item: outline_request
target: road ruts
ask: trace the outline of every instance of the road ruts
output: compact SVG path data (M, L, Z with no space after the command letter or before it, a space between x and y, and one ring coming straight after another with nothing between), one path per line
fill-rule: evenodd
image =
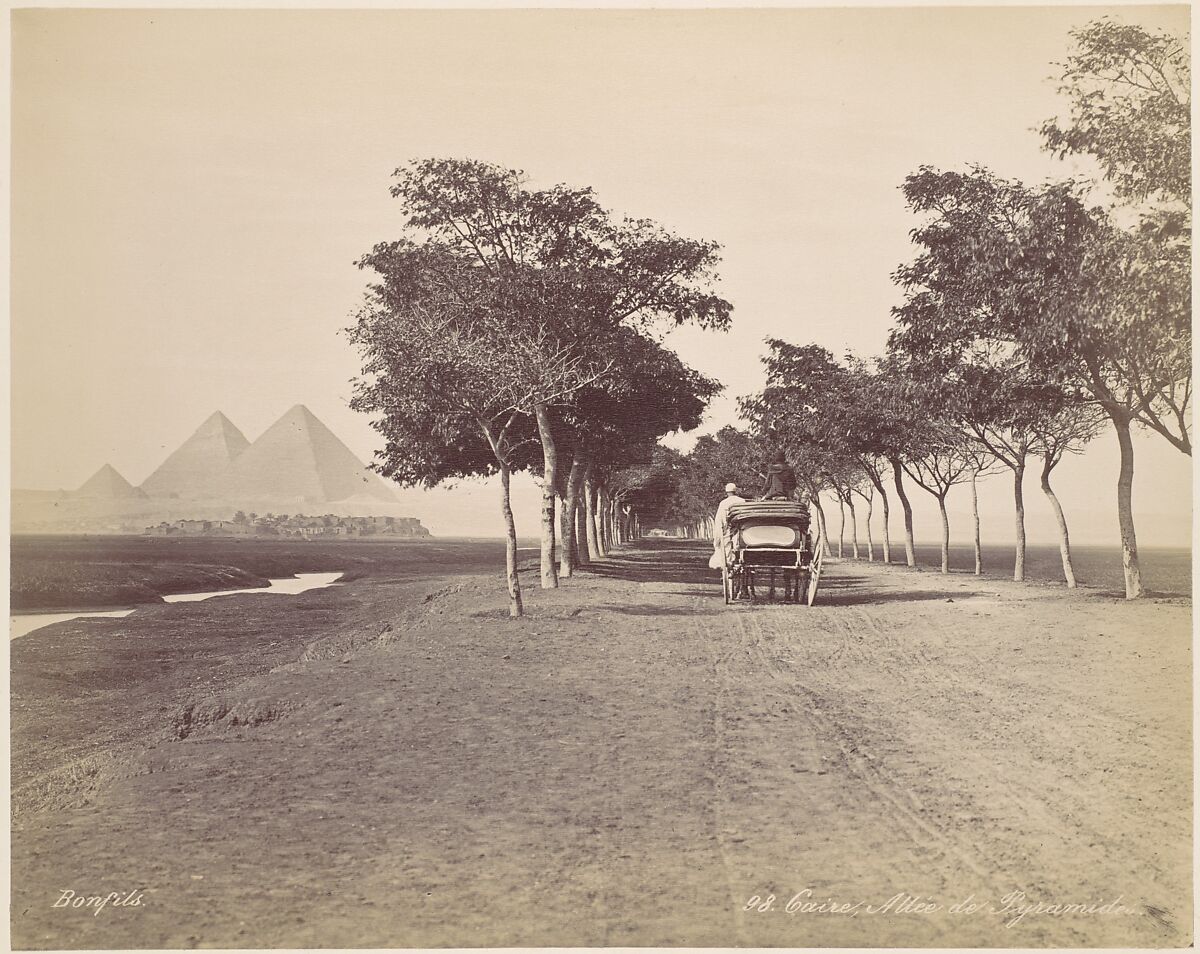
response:
M993 630L998 593L958 579L928 580L912 604L895 594L908 582L886 578L887 568L831 562L827 578L833 596L815 606L735 605L713 615L711 597L676 586L697 616L696 638L707 639L714 679L714 797L721 826L722 878L735 902L774 894L781 900L806 887L817 897L884 900L901 893L948 904L970 897L996 902L1010 892L1068 902L1112 900L1130 885L1131 837L1092 820L1096 801L1108 796L1099 778L1086 785L1076 769L1048 758L1064 707L1090 731L1079 741L1130 734L1128 715L1084 686L1041 691L1035 669L997 667ZM950 944L1095 945L1099 937L1161 944L1181 927L1178 912L1161 919L1154 904L1135 904L1125 919L1029 918L1008 929L1002 917L931 915L852 919L782 918L740 909L735 925L738 944ZM1054 592L1003 593L1047 626L1038 637L1055 634ZM1149 878L1148 893L1170 891L1172 871L1142 850L1138 879ZM1043 720L1032 716L1034 699L1045 707ZM1018 633L1010 652L1028 647ZM656 585L655 593L667 597L672 588Z

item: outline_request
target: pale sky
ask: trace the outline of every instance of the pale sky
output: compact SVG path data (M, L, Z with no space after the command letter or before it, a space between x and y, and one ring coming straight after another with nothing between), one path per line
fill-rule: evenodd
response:
M882 350L898 295L888 276L913 253L899 183L922 163L958 168L980 161L999 174L1036 181L1084 170L1041 153L1034 127L1060 109L1050 64L1066 56L1069 30L1103 14L1181 33L1188 29L1186 6L729 10L417 11L19 10L13 12L12 375L14 486L76 488L105 461L138 484L214 410L221 409L253 440L290 406L303 402L366 461L378 444L365 418L346 408L357 357L341 335L369 277L352 263L376 242L399 237L399 206L388 194L392 170L412 158L465 155L527 170L534 184L592 185L604 205L724 245L721 291L736 306L731 334L680 332L670 338L685 360L727 384L704 430L734 422L733 399L761 386L759 359L767 335L870 355ZM1142 545L1190 541L1191 462L1156 436L1139 439L1135 496ZM1115 543L1116 440L1106 432L1085 457L1062 464L1058 485L1076 541ZM434 534L502 533L494 488L473 483L451 492L400 492ZM984 487L985 528L995 542L1012 533L1009 489L1001 477ZM1053 541L1048 511L1032 474L1026 485L1031 540ZM517 491L518 530L537 533L536 492L528 480ZM919 538L937 536L936 509L915 489Z

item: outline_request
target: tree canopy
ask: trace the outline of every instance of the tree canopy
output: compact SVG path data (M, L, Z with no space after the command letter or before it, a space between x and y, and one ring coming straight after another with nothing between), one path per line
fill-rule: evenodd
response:
M1060 91L1069 101L1069 119L1048 119L1040 128L1046 147L1056 155L1089 154L1096 157L1119 197L1140 202L1155 197L1190 202L1191 182L1190 96L1191 89L1188 39L1121 23L1105 16L1071 33L1077 47L1062 66Z

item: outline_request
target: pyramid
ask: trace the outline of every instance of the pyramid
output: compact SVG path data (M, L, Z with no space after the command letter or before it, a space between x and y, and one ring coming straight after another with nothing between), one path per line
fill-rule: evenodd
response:
M230 464L223 492L227 499L246 500L265 499L294 499L312 502L333 502L356 496L366 496L373 500L394 502L395 497L391 489L378 475L368 470L340 440L303 405L295 405Z
M75 492L75 496L108 499L141 497L145 494L134 487L110 465L106 463L87 481Z
M192 498L211 496L219 492L223 478L233 460L251 445L238 428L221 412L217 411L212 415L142 483L141 487L149 496Z

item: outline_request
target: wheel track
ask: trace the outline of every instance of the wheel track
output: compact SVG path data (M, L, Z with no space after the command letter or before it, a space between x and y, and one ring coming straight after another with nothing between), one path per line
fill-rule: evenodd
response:
M1013 866L1002 862L993 851L982 851L984 838L977 838L972 844L972 851L963 850L952 829L935 824L921 815L922 807L910 791L887 776L881 763L867 750L842 721L834 716L816 693L797 679L789 679L785 674L787 667L780 652L770 650L771 645L779 646L783 635L770 627L775 621L756 616L753 620L739 619L738 624L748 646L761 652L759 671L769 676L776 685L787 683L795 689L812 720L835 738L845 768L879 800L891 808L899 829L910 842L917 845L935 845L944 856L955 858L975 875L985 891L992 886L997 872L1013 870ZM1051 819L1059 816L1045 799L1045 793L1025 784L1014 781L1010 775L995 775L994 782L1003 788L1009 801L1021 805L1026 813L1034 805L1040 806ZM1080 945L1088 944L1088 935L1073 925L1065 926ZM875 634L883 632L867 612L860 611L859 616ZM1035 895L1028 883L1016 878L1009 888ZM848 633L855 632L849 621L842 620ZM1086 826L1085 830L1099 838L1101 834ZM885 644L895 645L895 641L883 637ZM775 690L779 698L794 699ZM773 633L777 638L773 640L763 637ZM1107 860L1101 852L1097 860ZM962 684L956 673L955 683ZM975 758L967 752L965 758Z
M732 767L726 753L746 750L737 737L750 731L752 741L768 720L759 718L740 725L728 719L732 707L747 708L745 689L750 684L765 697L797 709L822 737L831 741L841 768L881 807L877 815L890 819L897 833L907 841L955 861L979 881L985 897L994 893L996 875L1005 873L1005 890L1023 890L1032 897L1051 888L1051 883L1037 883L1033 890L1012 875L1037 858L1027 853L1028 840L1014 833L1008 841L985 830L972 833L953 823L948 825L930 817L911 787L899 780L866 747L852 725L856 716L830 705L829 689L802 682L788 656L783 613L776 607L731 607L726 617L730 638L727 648L718 649L716 627L696 621L693 629L710 651L715 705L712 715L717 749L714 766ZM895 671L909 680L924 673L949 685L950 690L973 691L978 687L944 654L932 659L925 645L900 642L882 615L861 607L839 607L833 616L820 613L823 635L834 638L824 662L884 663L884 671ZM1042 808L1047 823L1059 815L1043 787L1015 782L1011 775L995 772L985 754L968 752L964 754L992 784L988 794L998 794L1011 805ZM727 884L736 909L739 939L745 939L747 922L733 875L733 858L746 850L730 843L724 831L731 791L715 770L712 784L717 797L718 841ZM1062 921L1055 930L1069 936L1077 946L1087 946L1090 934ZM702 614L710 601L693 597L691 606ZM967 650L980 671L988 667L978 653ZM1115 713L1103 712L1092 716L1105 724ZM1004 683L1020 690L1022 684L998 674ZM888 650L882 653L864 651L867 645ZM956 819L963 813L950 808L945 814ZM1100 848L1096 860L1110 861ZM1036 944L1041 931L1025 939ZM729 701L735 691L743 702Z
M725 804L729 801L722 776L721 765L725 758L728 732L726 715L729 681L725 673L735 654L731 651L720 653L711 652L714 645L711 632L700 621L700 615L689 616L690 625L698 644L710 653L710 666L714 687L711 706L712 760L706 774L714 796L710 803L713 817L713 831L734 918L735 942L727 946L740 946L746 936L745 898L740 897L731 859L732 847L727 838ZM701 603L698 597L692 605Z
M786 701L799 701L812 721L834 742L848 771L889 809L899 831L915 845L928 846L932 843L945 856L954 858L972 871L985 885L989 880L989 867L995 871L995 862L985 857L985 867L951 839L948 832L923 818L911 792L885 775L877 760L864 750L849 729L831 714L828 707L821 705L815 693L799 680L785 677L782 656L777 652L768 652L764 646L763 622L757 618L750 621L741 616L738 620L738 628L749 651L758 651L759 671L767 675L777 685L787 683L798 696L784 693L782 689L765 690ZM872 631L881 632L875 625Z

